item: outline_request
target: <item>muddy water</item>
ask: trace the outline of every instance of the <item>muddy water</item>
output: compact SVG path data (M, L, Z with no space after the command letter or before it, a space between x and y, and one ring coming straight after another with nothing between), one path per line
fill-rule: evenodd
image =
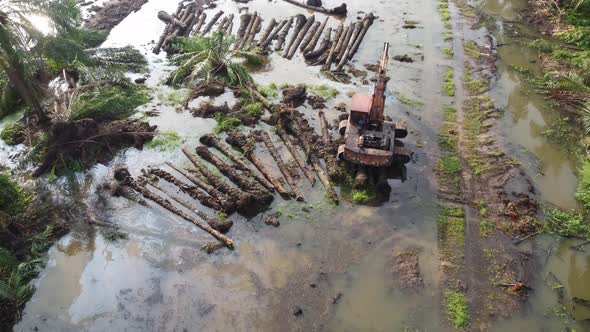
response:
M198 249L209 240L201 231L160 209L148 209L123 199L102 196L96 188L111 177L114 165L126 164L136 176L142 168L169 160L180 165L189 164L179 151L129 150L121 154L108 166L98 166L77 178L91 184L80 198L95 210L99 218L120 225L130 238L116 242L107 241L100 230L78 230L60 240L50 251L47 267L36 282L37 291L25 309L23 319L14 329L28 331L36 327L43 331L166 330L268 330L394 331L406 328L428 331L444 330L446 320L440 306L439 267L436 226L436 198L432 167L439 152L436 146L436 127L440 122L440 108L449 100L440 95L440 73L449 62L440 52L442 26L433 1L349 1L349 21L360 11L373 11L381 16L370 30L355 59L357 67L377 61L384 40L391 43L391 56L407 54L417 61L408 64L390 61L386 114L407 121L412 131L405 144L417 154L407 169L408 181L391 180L393 191L389 201L379 208L354 206L344 202L336 208L325 202L323 191L301 181L307 205L276 199L272 208L282 211L281 226L277 229L264 225L262 215L249 220L234 216L235 226L229 234L236 242L235 252L221 251L209 256ZM542 127L551 120L544 108L541 98L530 95L521 79L506 66L519 58L501 50L500 79L494 91L499 102L506 101L506 133L525 160L542 160L542 168L530 168L545 175L535 177L536 183L550 202L567 207L573 205L572 195L575 184L574 167L560 151L546 142L532 127ZM175 91L162 85L161 81L169 70L163 54L156 56L150 52L151 41L157 39L163 27L156 17L157 10L174 11L178 1L151 0L138 12L132 14L111 32L105 46L131 44L145 51L150 63L151 75L146 84L154 89L155 100L144 109L160 111L160 116L148 120L163 130L174 130L184 137L186 146L196 146L199 136L212 130L215 120L194 118L188 112L177 109L174 101L187 91ZM371 90L371 86L358 83L346 85L322 79L317 68L305 66L298 56L290 62L273 53L269 67L255 74L254 78L259 84L286 83L326 84L340 89L341 95L327 104L329 108L340 102L349 102L346 92ZM589 297L587 287L579 280L586 280L588 258L574 253L564 243L560 246L547 239L538 247L553 248L544 272L553 271L568 290L567 296ZM395 289L388 263L393 251L419 247L424 288L417 292ZM545 318L543 308L554 307L557 297L540 282L535 289L530 316L518 317L501 325L502 330L540 330L541 325L560 326L553 315ZM309 12L283 3L254 0L247 5L267 19ZM489 1L482 7L493 14L509 15L522 4L513 2L493 3ZM244 6L225 0L216 2L227 13ZM400 102L399 94L422 101L422 105L407 106ZM404 20L418 20L419 29L401 29ZM317 123L316 111L300 108L312 123ZM327 116L330 121L338 117L338 112L329 110ZM232 98L225 94L214 102L219 103ZM297 308L302 308L303 315L292 315ZM336 1L326 1L326 6L337 5ZM563 181L569 185L554 186Z

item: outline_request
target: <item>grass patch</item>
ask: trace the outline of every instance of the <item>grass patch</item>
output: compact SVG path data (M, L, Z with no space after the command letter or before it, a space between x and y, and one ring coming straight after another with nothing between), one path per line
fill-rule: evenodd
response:
M563 118L557 115L553 121L549 121L548 125L544 131L543 129L542 135L550 142L558 145L568 151L569 153L583 155L583 148L579 138L584 136L582 132L573 120L569 118Z
M444 107L444 111L443 120L449 122L456 122L457 120L457 111L455 107L450 105L448 105Z
M407 97L400 92L394 89L393 93L402 104L412 107L415 107L425 105L422 101L414 99Z
M449 29L450 31L452 28L452 23L448 21L446 23L445 21L443 25L445 29Z
M447 7L438 7L437 9L440 16L443 22L447 22L450 21L451 17L450 11L448 9L448 4ZM441 4L439 1L439 5Z
M439 127L438 138L438 143L440 148L445 151L450 152L457 152L458 142L457 125L453 123L444 123Z
M464 2L460 2L462 1L456 3L456 4L459 9L461 15L465 17L472 18L477 16L475 15L477 15L474 7Z
M495 223L492 222L488 220L482 220L479 225L479 233L482 238L486 238L494 232L496 228Z
M453 290L448 290L444 292L445 304L447 311L448 318L452 325L456 328L463 328L468 326L471 318L467 298L462 292Z
M374 190L366 189L356 190L358 189L353 189L350 195L351 199L352 202L356 204L366 204L375 201L376 197L377 196L375 191Z
M465 40L463 43L464 53L470 57L474 59L479 59L481 56L481 52L478 46L474 41L470 40Z
M337 90L326 85L320 85L318 86L314 86L310 87L311 91L315 94L325 99L325 100L329 100L335 98L338 94L338 90Z
M488 88L488 82L483 79L473 79L473 69L469 61L464 61L464 84L467 90L471 95L475 95L482 94L486 92Z
M150 141L145 143L146 148L157 149L162 151L166 151L178 149L184 142L184 139L180 137L178 133L174 131L166 131L160 132L157 136Z
M479 175L489 170L489 164L482 153L479 139L479 135L483 133L487 126L484 125L484 122L493 115L494 108L493 103L488 96L484 96L480 97L473 97L466 100L463 106L465 116L464 121L465 137L466 135L465 146L467 151L466 156L466 162L471 172L476 175Z
M443 41L447 42L453 40L453 38L454 38L452 33L446 32L444 32L442 33Z
M453 58L454 54L453 47L451 46L446 46L442 48L442 51L444 55L447 59L449 59Z
M452 68L448 68L446 72L443 75L443 81L442 90L444 94L451 97L455 95L454 73L454 72Z
M461 164L459 159L457 156L451 155L452 156L447 156L442 158L437 161L436 168L441 172L446 175L451 176L458 175L461 171Z
M376 188L370 186L363 188L354 188L355 179L350 173L346 173L344 177L340 180L338 184L341 188L341 195L346 199L356 204L365 205L374 205L378 203L382 198L375 189ZM327 200L331 203L331 200L327 194L326 196Z
M576 199L581 203L586 211L590 211L590 160L584 160L582 167L578 171L580 181L579 181L575 195Z
M442 257L446 261L450 263L443 266L443 269L448 272L452 272L461 269L463 265L464 250L465 216L463 207L447 205L440 205L439 208L437 220L438 232Z

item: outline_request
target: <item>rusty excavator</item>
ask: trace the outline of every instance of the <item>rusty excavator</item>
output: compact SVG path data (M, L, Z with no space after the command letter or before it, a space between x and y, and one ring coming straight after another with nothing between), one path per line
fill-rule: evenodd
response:
M410 161L410 151L406 149L400 140L406 137L408 133L406 124L400 121L394 122L384 115L386 85L388 80L386 73L389 56L389 43L385 43L379 66L378 75L372 96L356 94L352 98L350 113L346 118L341 120L339 126L339 132L344 138L344 143L338 147L338 159L346 161L356 166L357 170L355 181L355 187L362 187L371 179L376 182L377 188L380 192L389 194L390 189L386 179L393 177L405 178L405 175L399 176L391 176L392 168L401 168L405 170L404 165Z

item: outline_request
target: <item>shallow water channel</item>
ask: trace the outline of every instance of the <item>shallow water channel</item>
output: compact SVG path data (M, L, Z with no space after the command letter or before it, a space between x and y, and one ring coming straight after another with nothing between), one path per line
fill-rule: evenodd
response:
M393 191L388 202L379 207L356 206L343 201L338 207L327 204L321 187L302 184L307 204L276 198L272 208L283 211L279 229L264 224L262 215L249 220L235 216L231 237L236 241L236 251L221 250L210 256L198 249L209 240L200 230L159 208L147 208L121 198L99 196L98 185L111 178L114 165L127 165L134 176L143 168L169 161L182 165L189 164L180 151L130 150L120 154L109 166L99 165L77 177L75 185L62 178L51 187L91 206L100 219L118 224L129 239L109 243L99 231L80 226L59 241L50 251L47 266L35 283L37 289L15 331L70 331L140 330L147 331L285 331L289 330L370 331L441 331L448 324L441 306L440 263L438 256L436 216L437 199L432 165L439 154L436 142L437 127L441 121L441 105L448 101L440 93L440 77L444 66L453 64L441 54L443 26L436 11L436 3L428 0L404 1L348 1L348 21L356 19L357 13L374 11L378 17L354 59L357 67L377 61L384 41L391 42L391 56L405 54L417 60L410 64L390 60L386 115L407 121L411 132L405 143L416 155L407 167L407 181L391 180ZM478 8L490 16L496 43L507 44L499 49L498 77L490 94L503 113L504 133L515 157L522 162L544 201L567 209L575 206L573 195L576 184L575 164L560 147L548 143L540 132L554 119L547 104L511 66L535 69L535 53L505 34L518 9L523 8L522 0L486 0ZM570 243L546 238L522 244L540 259L534 289L522 312L491 327L499 331L558 331L568 317L557 312L561 302L570 314L572 296L590 299L590 256L569 249ZM146 84L154 89L155 98L144 110L157 109L161 114L148 120L162 131L173 130L186 139L183 145L195 147L201 135L212 131L216 121L194 117L177 106L171 96L184 94L161 85L161 80L169 70L164 53L156 56L151 53L151 42L159 37L164 25L155 16L160 9L173 13L179 1L151 0L139 11L130 15L112 31L104 46L132 45L146 52L152 73ZM257 84L286 83L328 84L340 90L339 96L328 104L328 108L349 100L347 92L370 91L371 85L343 85L322 78L317 67L307 67L298 55L291 62L273 53L268 68L254 74ZM388 266L393 251L418 247L424 288L415 293L395 289ZM281 19L297 13L310 13L281 1L255 0L246 5L266 19ZM562 302L544 280L551 271L565 287ZM217 9L233 12L242 5L229 0L219 0ZM422 101L422 105L407 106L397 97L401 94ZM318 120L315 110L300 108L313 124ZM419 21L418 29L401 29L405 20ZM338 117L337 111L325 111L329 121ZM232 99L229 93L218 98L216 104ZM326 7L338 5L340 1L324 0ZM576 309L576 318L582 319L583 309ZM303 315L293 316L295 308L301 308ZM568 321L577 331L585 329ZM0 144L1 154L7 148Z

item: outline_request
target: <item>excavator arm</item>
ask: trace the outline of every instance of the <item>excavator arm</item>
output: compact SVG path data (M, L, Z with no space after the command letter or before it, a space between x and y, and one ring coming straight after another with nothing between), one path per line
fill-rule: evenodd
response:
M385 43L382 55L380 59L380 64L379 68L377 81L374 90L372 98L372 102L369 119L371 121L383 121L384 119L385 93L387 78L386 74L389 57L388 53L389 49L389 43Z

